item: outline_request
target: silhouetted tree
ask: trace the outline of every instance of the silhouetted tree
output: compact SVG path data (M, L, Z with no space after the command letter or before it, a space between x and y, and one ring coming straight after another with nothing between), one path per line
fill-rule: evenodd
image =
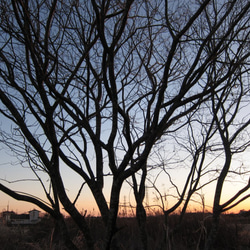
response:
M188 123L185 119L204 107L223 98L224 90L233 95L238 87L237 83L241 78L241 85L247 88L249 84L244 80L248 72L249 52L249 13L250 3L245 0L216 2L211 0L197 1L134 1L130 0L118 1L76 1L48 0L41 1L15 0L9 1L1 0L0 43L0 101L0 110L2 117L10 123L10 127L1 126L1 142L7 145L16 155L22 165L29 166L41 184L47 199L43 201L28 194L24 196L1 183L0 189L15 198L34 203L62 221L60 203L84 234L88 248L93 250L94 242L85 218L76 207L76 200L72 200L66 192L63 168L68 168L83 179L77 197L78 198L85 183L92 193L100 212L106 229L105 248L109 249L116 230L116 223L121 189L124 181L133 176L140 170L146 174L145 168L153 149L161 143L166 146L166 135L177 131ZM135 187L135 195L139 214L142 216L145 191L144 182L145 177L142 173L139 191ZM109 202L105 196L103 189L107 182L112 176ZM145 217L141 216L138 221L143 225ZM218 117L215 121L217 127L222 118ZM58 223L62 228L62 232L66 234L63 223ZM68 246L72 244L66 236ZM212 116L218 113L207 113ZM45 184L49 177L49 185Z

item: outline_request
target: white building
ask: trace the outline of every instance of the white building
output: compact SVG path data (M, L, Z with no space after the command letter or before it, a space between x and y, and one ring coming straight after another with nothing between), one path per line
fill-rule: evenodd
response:
M30 213L27 214L17 214L12 211L13 212L9 212L7 211L2 213L3 221L5 221L5 224L10 225L25 225L36 224L41 221L40 220L39 215L40 211L34 209L28 212Z
M40 220L39 217L39 213L41 212L35 209L34 209L30 211L29 212L29 219L32 223L32 221L36 221Z

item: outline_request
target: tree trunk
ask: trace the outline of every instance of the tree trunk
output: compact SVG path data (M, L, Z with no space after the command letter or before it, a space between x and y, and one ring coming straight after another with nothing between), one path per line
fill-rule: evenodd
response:
M208 237L206 241L204 250L212 250L213 248L213 246L215 242L218 231L220 218L220 214L217 214L217 213L213 215L213 217L211 229L208 235Z
M137 219L139 227L141 240L143 245L143 249L146 250L148 249L148 242L146 226L146 212L142 203L137 203L136 214Z
M84 216L81 215L74 205L69 199L65 191L65 190L58 168L53 172L54 176L51 177L55 182L59 199L60 199L60 201L64 207L65 211L67 211L70 215L76 224L82 232L85 238L88 249L92 250L94 247L93 239L92 238L89 227L86 221Z
M164 214L164 237L162 245L160 249L169 250L173 249L172 248L171 245L172 247L172 239L171 241L172 236L172 232L170 232L169 223L169 213L165 211Z
M105 247L104 249L109 250L111 249L111 245L113 237L117 230L116 226L116 222L119 206L119 199L122 182L118 180L115 180L113 184L111 193L110 204L109 216L106 228Z
M60 216L55 220L55 226L52 233L51 238L50 247L52 250L54 246L60 246L62 242L63 244L67 249L72 250L70 249L76 250L78 249L73 243L70 238L69 235L67 228L67 227L63 218L62 215L58 215Z
M106 199L105 198L101 189L95 183L92 185L91 183L89 186L94 197L98 207L101 214L102 219L106 227L107 225L109 213L109 210Z

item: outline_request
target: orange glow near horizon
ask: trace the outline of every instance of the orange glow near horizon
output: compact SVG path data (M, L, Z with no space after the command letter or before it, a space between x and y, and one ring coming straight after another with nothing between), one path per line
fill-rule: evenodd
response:
M26 213L31 210L34 209L40 210L41 214L46 213L35 205L30 203L16 200L12 198L1 192L0 193L0 212L7 211L7 210L12 211L16 213ZM76 206L79 212L83 214L85 213L90 216L100 216L100 213L94 201L87 202L77 202ZM236 214L243 210L247 211L250 210L250 199L247 199L235 207L227 211L226 213L234 213ZM120 201L121 205L118 216L123 216L125 210L128 216L136 213L132 212L132 207L128 205L126 207L124 210L123 201ZM190 204L186 212L202 212L203 210L201 205ZM146 211L151 215L157 214L161 213L159 207L151 207L150 209L146 207ZM207 205L205 208L205 212L212 212L211 205ZM67 215L66 210L65 212L62 207L62 214ZM175 213L180 212L180 208L175 211Z
M17 190L29 193L42 199L45 196L39 182L35 181L14 181L17 180L30 180L34 178L27 169L12 165L3 164L1 167L3 177L5 178L1 180L10 180L10 183L5 181L8 186L13 190ZM40 208L30 203L18 201L0 191L0 212L5 211L8 209L17 213L25 213L33 209L37 209L43 213ZM86 210L88 215L99 216L100 212L86 184L81 191L81 194L76 204L78 211L84 214ZM82 179L76 174L66 170L63 178L66 192L72 201L76 198L82 183ZM127 212L132 214L130 205L135 206L133 191L129 185L124 184L121 191L120 200L121 207L119 213L122 214ZM246 180L239 182L229 182L225 183L221 201L222 203L228 200L233 196L249 182ZM212 207L215 185L213 184L203 188L201 193L204 197L204 201L206 205L205 210L211 212L211 207ZM146 191L145 204L154 205L156 206L149 209L145 209L152 212L159 210L159 199L157 202L155 190L150 189ZM192 197L197 202L191 202L186 212L202 212L203 208L201 204L201 195ZM163 177L158 178L159 182L157 184L162 194L169 193L171 198L171 191L168 186L168 179ZM250 198L249 198L232 209L226 212L229 213L237 213L241 210L250 210ZM185 183L186 177L184 171L176 171L175 175L172 176L177 185L181 187ZM111 188L112 178L110 177L106 177L104 191L107 201L109 201L109 196ZM166 210L171 207L172 203L177 201L173 201L169 198L164 205ZM66 211L62 207L62 213L67 215ZM125 202L126 204L126 209L122 207ZM44 179L44 184L47 184L45 177ZM178 208L176 212L181 211Z

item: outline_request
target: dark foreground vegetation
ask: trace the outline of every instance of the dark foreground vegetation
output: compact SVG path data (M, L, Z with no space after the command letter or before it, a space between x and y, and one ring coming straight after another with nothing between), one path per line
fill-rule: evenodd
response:
M164 228L163 216L149 216L147 220L148 249L176 249L180 250L188 249L193 250L203 249L211 224L211 215L199 213L187 213L183 222L176 230L172 230L178 223L179 215L172 215L169 219L169 229ZM39 224L26 227L14 227L0 226L0 245L2 250L23 249L27 250L54 249L65 249L62 244L60 237L54 227L53 220L46 215ZM243 214L224 214L222 218L217 239L214 246L215 250L221 249L230 250L243 250L250 249L250 217ZM112 242L112 249L129 249L137 250L142 249L142 245L140 241L138 225L135 218L118 218L118 223L119 229ZM96 250L102 249L104 244L103 240L105 235L105 230L100 217L92 217L88 216L87 221L94 237ZM86 249L84 237L80 231L75 226L71 219L67 218L67 224L70 235L78 249ZM168 231L168 244L166 244L167 238Z

